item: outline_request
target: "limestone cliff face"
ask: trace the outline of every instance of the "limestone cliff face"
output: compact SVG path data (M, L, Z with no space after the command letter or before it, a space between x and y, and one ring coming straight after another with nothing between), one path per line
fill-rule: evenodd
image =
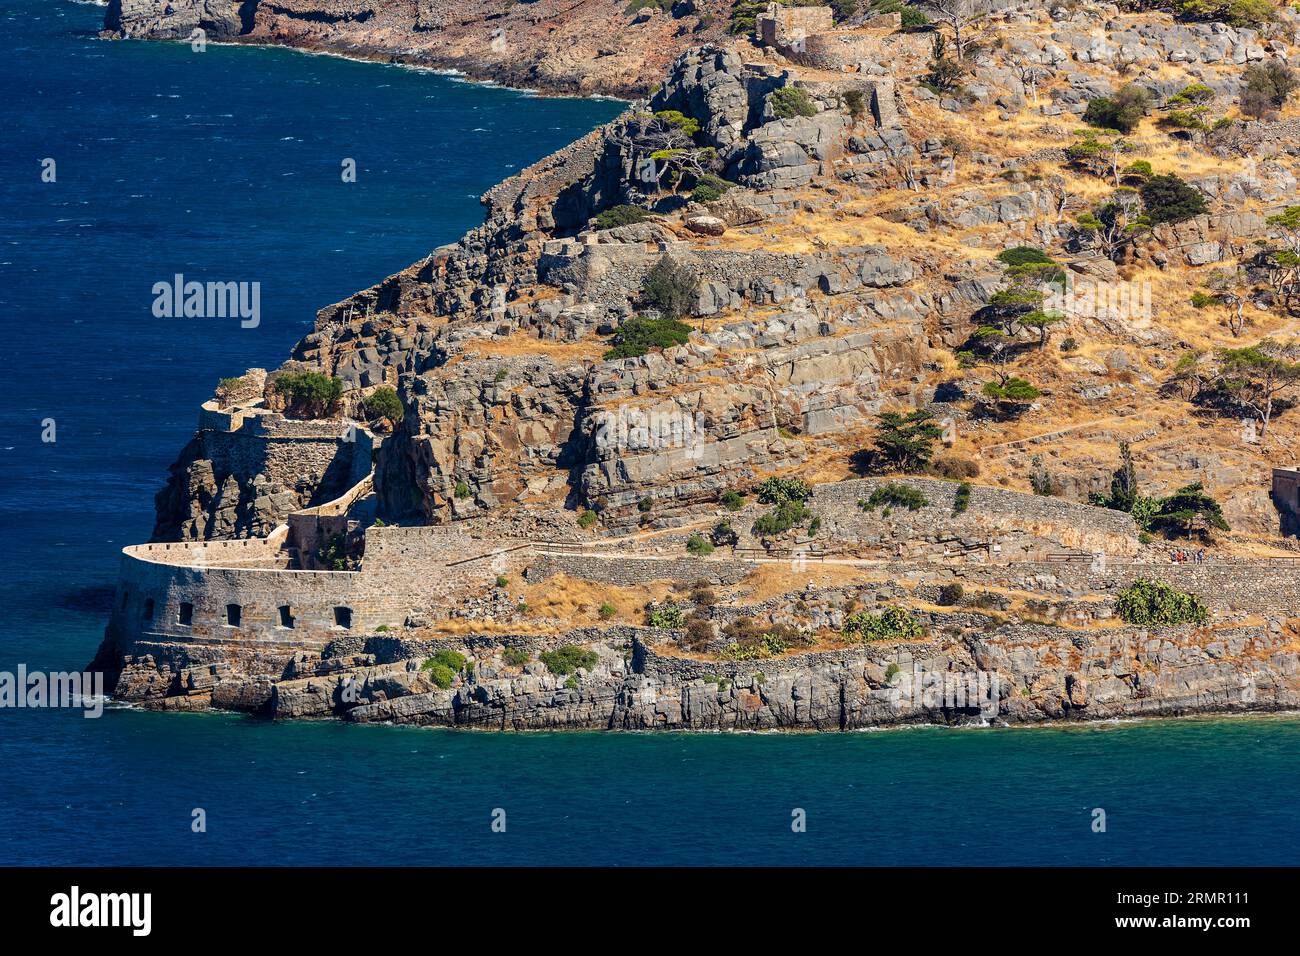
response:
M473 77L552 91L636 95L647 91L675 55L691 44L723 32L729 5L723 0L685 0L666 14L655 7L629 12L625 0L536 0L527 4L501 0L111 0L104 27L113 36L180 40L201 27L214 40L278 44L337 52L352 56L407 62L458 70Z
M1198 632L1118 630L1084 636L1045 627L1017 626L962 637L825 652L743 664L693 661L655 651L663 636L651 629L627 628L571 633L563 639L594 648L596 659L573 680L550 673L541 663L510 665L501 656L503 646L519 651L537 642L525 637L477 638L467 648L478 664L450 688L440 688L421 664L442 646L385 637L341 641L317 653L297 655L278 676L246 676L259 668L256 661L187 662L169 678L161 676L152 657L129 660L118 681L116 696L163 709L235 708L277 718L338 717L351 721L493 729L845 730L915 723L1031 723L1052 720L1080 721L1199 713L1287 710L1300 706L1300 658L1293 635L1260 627ZM956 632L963 621L953 616L946 627Z
M179 3L168 0L110 0L105 17L105 29L124 37L160 39L188 39L195 29L203 29L213 39L227 39L238 36L250 29L252 10L258 5L247 0L183 0Z
M724 489L802 462L807 449L790 435L840 432L883 403L891 376L914 375L927 357L920 322L931 308L929 299L908 289L917 268L880 246L846 246L831 252L747 251L698 241L663 218L596 232L589 223L600 210L645 199L636 175L638 115L634 110L484 194L485 224L382 283L321 311L314 330L293 349L292 367L317 368L344 381L350 407L380 385L398 386L408 414L377 460L380 511L390 519L440 521L486 514L519 503L599 509L610 529L634 525L648 498L662 520L714 500ZM683 111L697 118L729 174L758 186L734 189L707 209L741 223L789 213L788 190L812 176L844 139L845 114L829 109L796 123L764 113L764 100L782 79L750 71L733 53L705 47L680 59L650 109ZM313 503L340 487L325 474L352 473L350 463L305 464L296 474L264 473L255 466L228 467L210 446L237 446L250 435L226 436L218 430L199 433L200 447L187 448L159 502L158 539L252 534L283 516L286 502ZM664 256L699 275L694 314L706 320L755 306L770 309L767 319L716 320L682 349L618 361L602 361L608 334L637 312L641 284ZM775 160L760 145L776 138L790 144ZM906 149L906 133L886 129Z

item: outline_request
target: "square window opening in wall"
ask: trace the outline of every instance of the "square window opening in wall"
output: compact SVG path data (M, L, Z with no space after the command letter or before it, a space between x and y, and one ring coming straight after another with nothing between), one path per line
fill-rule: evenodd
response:
M233 627L239 627L241 623L242 613L242 609L240 605L236 604L228 604L226 607L227 625Z
M295 626L295 620L292 612L292 608L289 604L278 607L278 613L279 617L278 626L282 628L291 629Z
M352 627L352 609L340 606L334 608L334 615L335 625L342 628L349 629Z
M193 604L188 602L181 602L179 606L177 620L178 624L185 626L191 626L193 622Z

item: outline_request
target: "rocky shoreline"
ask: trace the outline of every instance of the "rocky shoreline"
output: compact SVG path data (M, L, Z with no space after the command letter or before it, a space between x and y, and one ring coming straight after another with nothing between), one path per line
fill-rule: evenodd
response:
M274 0L109 0L102 37L117 39L189 40L197 29L210 41L260 46L280 46L360 60L408 65L454 73L476 81L556 95L605 96L624 99L645 95L675 54L692 43L722 35L727 5L717 0L694 0L678 5L682 13L664 13L654 4L634 12L623 0L537 0L505 9L487 0Z
M117 681L116 697L159 710L232 710L278 719L339 718L352 722L506 730L848 730L916 724L1013 725L1184 715L1300 710L1300 659L1294 635L1264 627L1188 634L1177 629L1116 630L1097 637L1035 625L1012 625L987 635L867 648L852 648L742 664L695 661L662 653L664 636L650 629L629 627L571 633L558 640L592 648L596 659L570 676L551 673L541 661L514 667L502 660L501 651L537 644L525 636L480 637L465 643L409 641L385 636L336 642L316 654L296 654L280 679L235 674L229 656L202 665L203 651L190 647L171 681L161 682L158 664L175 649L157 645L127 657ZM455 646L475 663L442 688L424 662Z

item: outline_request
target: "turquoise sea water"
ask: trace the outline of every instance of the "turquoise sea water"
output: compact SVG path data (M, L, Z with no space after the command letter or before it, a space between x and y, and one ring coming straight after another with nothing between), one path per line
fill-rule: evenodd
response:
M217 377L280 362L318 308L386 276L481 220L476 197L487 187L619 112L620 103L534 97L408 70L283 51L95 41L103 8L60 0L15 0L0 10L0 312L6 320L6 400L0 404L0 670L80 668L99 643L120 546L149 536L153 496ZM1293 864L1300 839L1295 809L1300 722L1297 717L1151 722L1062 729L923 729L842 735L481 734L321 723L274 724L228 715L163 715L116 709L93 721L65 711L0 710L0 863L855 864ZM178 271L192 278L262 282L262 326L241 330L235 321L153 319L151 286ZM340 183L340 162L357 159L358 183ZM40 182L40 162L56 159L58 182ZM1106 810L1107 833L1092 832L1093 808ZM807 833L791 832L794 809L807 811ZM206 811L207 833L190 830L196 808ZM44 419L54 419L58 441L41 442ZM506 811L506 833L490 829L495 808Z

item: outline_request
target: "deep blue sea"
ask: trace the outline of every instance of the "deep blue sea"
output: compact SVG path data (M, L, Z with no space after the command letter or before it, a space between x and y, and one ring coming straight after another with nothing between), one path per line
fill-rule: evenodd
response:
M618 113L620 103L536 97L418 71L273 50L96 41L103 8L61 0L9 0L0 12L0 312L6 327L5 401L0 404L0 670L80 668L100 641L120 546L146 539L152 527L152 498L218 377L280 362L320 308L399 269L481 221L477 197L487 187ZM60 710L0 710L0 864L1295 864L1300 843L1300 718L1202 719L1057 729L923 729L842 735L502 735L112 710L96 721ZM179 271L190 278L261 282L262 325L242 330L235 321L153 318L151 286ZM341 182L343 159L357 160L357 183ZM807 811L807 832L791 832L794 809ZM193 810L206 811L207 833L191 832ZM57 181L41 182L43 159L55 159ZM1092 832L1093 809L1106 810L1106 833ZM494 809L506 810L506 833L491 830ZM44 420L54 419L56 442L41 441Z

